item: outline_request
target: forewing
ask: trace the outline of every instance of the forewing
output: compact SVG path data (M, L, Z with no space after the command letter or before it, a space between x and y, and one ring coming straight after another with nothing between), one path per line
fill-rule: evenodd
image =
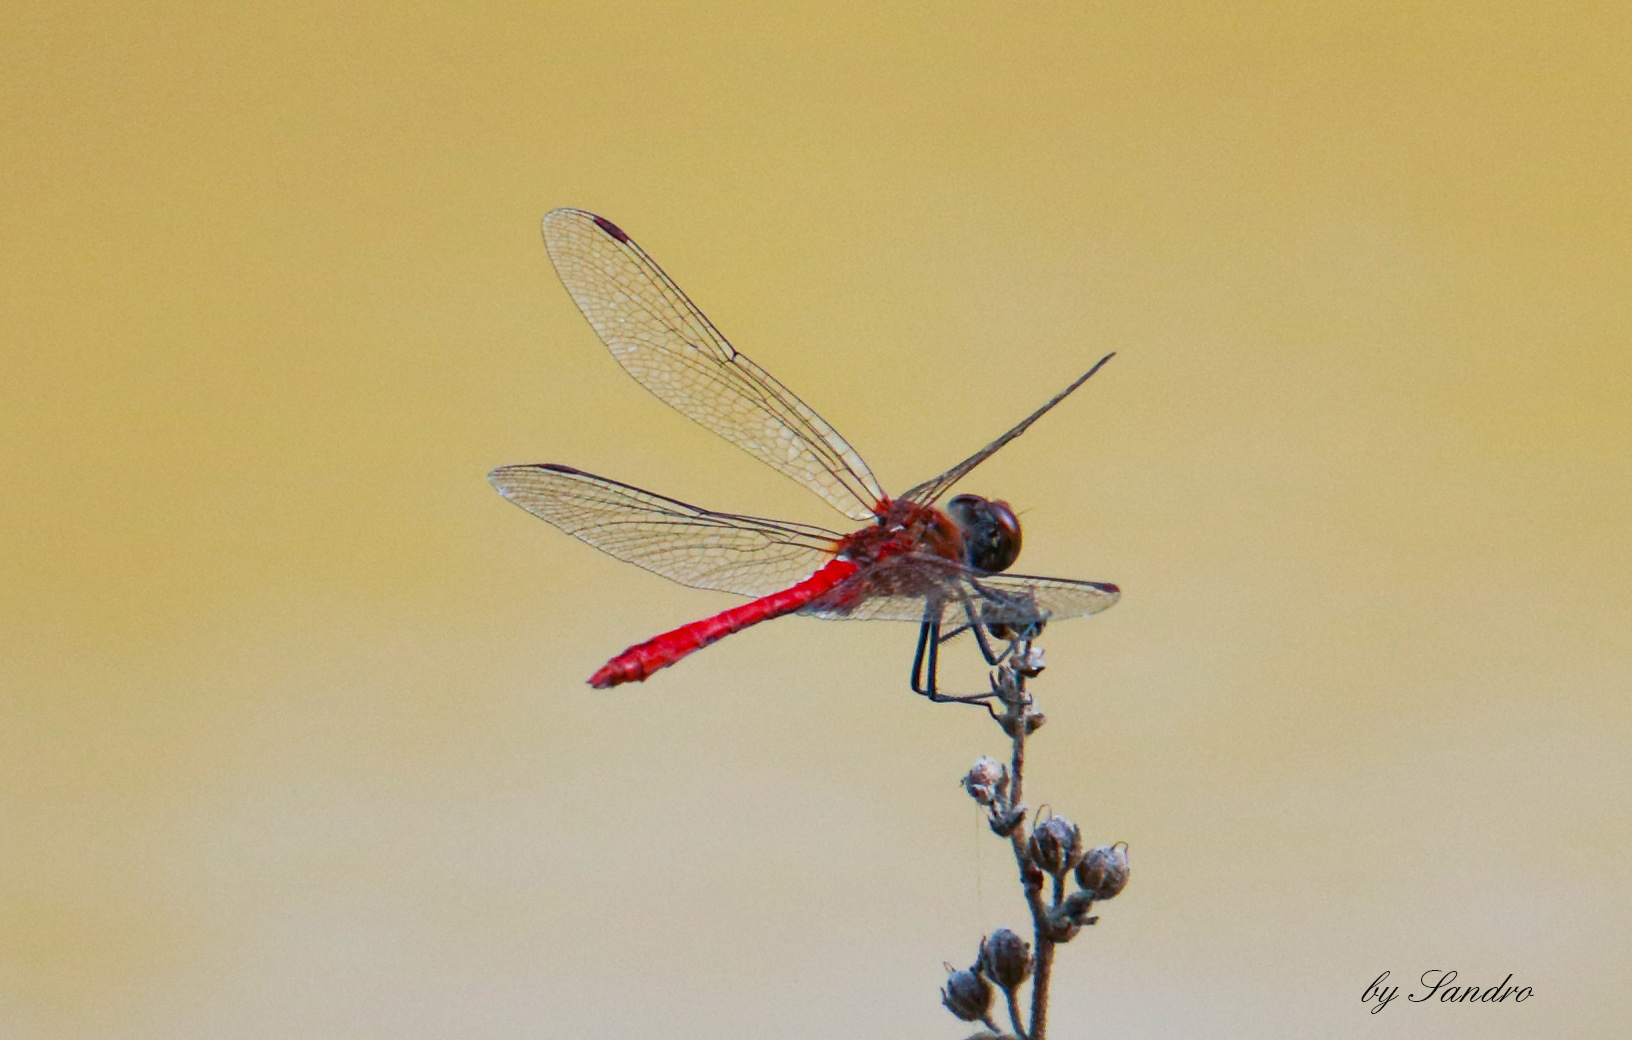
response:
M501 494L534 515L606 553L687 586L757 597L787 588L832 559L840 536L819 527L709 511L614 481L556 464L503 466L490 472L489 480Z
M649 256L614 223L580 210L558 209L546 215L542 224L546 248L566 289L614 357L638 382L678 411L812 490L841 512L855 520L871 519L884 494L863 460L835 430L770 375L736 350Z
M1114 356L1114 352L1102 358L1085 373L1022 421L982 449L941 475L909 489L901 498L927 505L931 504L977 466L1017 437L1089 379Z
M963 622L966 603L983 623L1016 625L1095 614L1113 605L1121 595L1117 586L1105 583L1012 574L983 574L955 562L930 555L906 554L888 559L852 577L803 609L802 613L828 619Z

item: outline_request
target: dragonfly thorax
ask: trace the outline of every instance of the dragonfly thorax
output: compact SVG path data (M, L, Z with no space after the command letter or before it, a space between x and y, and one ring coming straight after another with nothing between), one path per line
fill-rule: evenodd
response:
M876 522L845 537L838 556L865 566L903 553L921 553L965 563L963 535L958 525L939 509L906 500L891 500L882 506Z

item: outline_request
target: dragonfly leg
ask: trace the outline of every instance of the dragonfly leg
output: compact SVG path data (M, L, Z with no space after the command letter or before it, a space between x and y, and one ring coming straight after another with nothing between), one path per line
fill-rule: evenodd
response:
M971 626L981 653L988 665L996 666L1006 657L1013 648L1013 642L1002 653L994 653L987 636L987 628L982 625L976 624Z
M989 665L996 666L1013 654L1022 644L1032 641L1040 635L1046 623L1041 618L1022 625L1007 621L995 623L984 622L977 614L974 603L966 597L961 604L967 621L957 631L969 629L973 631L982 654ZM1002 606L1015 606L1015 601L973 582L974 587L984 600ZM1008 645L1000 652L993 652L988 636L1004 640Z
M912 692L931 699L935 698L935 652L941 644L937 637L939 624L926 619L924 623L919 625L919 643L916 650L912 651ZM924 686L924 657L929 658L929 686Z
M943 644L968 631L973 631L980 645L983 656L989 665L997 665L1013 651L1012 641L1010 647L995 653L991 649L986 637L989 632L985 627L972 620L949 630L941 631L935 640L939 644Z
M934 700L939 696L936 688L938 664L938 648L941 641L938 621L925 620L921 624L912 669L911 688L916 693ZM925 666L927 662L927 677Z
M957 627L941 633L938 638L938 642L945 643L953 639L969 630L970 625L966 624L961 624Z
M968 629L973 632L981 653L989 666L997 666L1013 652L1018 643L1017 639L1009 638L1007 647L999 652L993 650L989 639L990 629L976 618L972 605L966 600L963 605L967 621L959 630Z
M910 685L914 692L936 703L958 703L977 704L989 707L993 693L966 696L945 694L938 690L938 648L941 643L961 632L961 628L943 637L940 630L941 624L939 620L926 620L921 623L914 660Z

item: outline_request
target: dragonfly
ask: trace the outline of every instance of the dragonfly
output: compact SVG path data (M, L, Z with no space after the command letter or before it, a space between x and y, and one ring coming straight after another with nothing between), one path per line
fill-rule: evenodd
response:
M971 631L987 663L996 665L1053 619L1095 614L1113 605L1121 595L1115 584L1007 573L1023 543L1018 519L1008 503L965 493L936 504L955 484L1080 387L1114 355L1108 355L1014 427L955 466L896 497L887 495L861 456L817 413L731 344L646 252L611 220L580 210L562 207L543 217L544 244L563 284L601 341L630 376L677 411L809 489L860 528L846 533L802 523L714 511L553 462L500 466L488 475L498 493L542 520L616 558L690 587L751 597L751 601L630 646L592 674L588 684L599 689L642 680L724 637L789 613L829 619L906 621L920 625L910 688L932 700L985 701L992 694L954 695L938 689L938 651L952 637Z

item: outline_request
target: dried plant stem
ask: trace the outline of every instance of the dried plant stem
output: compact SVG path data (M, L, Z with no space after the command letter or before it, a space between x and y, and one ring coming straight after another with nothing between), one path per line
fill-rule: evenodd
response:
M1055 945L1052 941L1040 938L1036 951L1036 965L1034 970L1031 1019L1031 1028L1025 1036L1027 1040L1043 1040L1046 1033L1046 1020L1049 983Z
M1030 859L1023 826L1016 826L1009 837L1032 918L1035 964L1032 981L1030 1028L1024 1028L1017 1018L1014 1024L1020 1040L1044 1040L1054 944L1048 926L1048 910L1042 894L1043 874ZM1032 727L1029 709L1033 701L1025 689L1027 678L1022 672L1015 671L1009 693L1004 699L1007 710L999 720L1012 742L1009 797L1011 804L1018 808L1022 805L1023 775L1028 729ZM1031 652L1032 646L1028 640L1019 649L1016 656L1022 659ZM1055 885L1056 906L1060 899L1061 884Z
M1027 739L1045 720L1026 689L1027 681L1043 671L1043 655L1026 639L1016 639L993 672L990 696L964 699L964 704L983 701L1012 743L1008 767L982 756L962 781L970 796L985 809L992 831L1010 842L1034 930L1031 944L1005 927L982 939L979 957L970 969L953 971L941 998L950 1011L966 1021L982 1020L995 1034L988 1011L992 987L1002 990L1016 1040L1046 1040L1048 1000L1056 948L1099 919L1091 914L1096 902L1116 896L1129 877L1125 843L1084 850L1078 825L1050 810L1026 827L1028 810L1022 799ZM1029 1027L1020 1009L1019 990L1029 980L1032 987ZM1075 877L1077 889L1067 895L1067 877Z

